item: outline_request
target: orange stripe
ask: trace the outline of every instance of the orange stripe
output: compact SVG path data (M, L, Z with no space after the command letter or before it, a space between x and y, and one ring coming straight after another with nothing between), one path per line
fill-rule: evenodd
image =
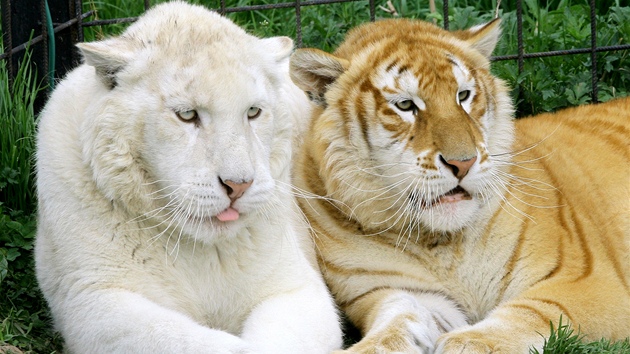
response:
M508 304L507 306L513 307L514 308L518 308L526 310L534 314L538 317L544 322L548 324L550 319L540 311L538 309L528 305L520 304Z
M593 256L591 251L587 243L586 239L586 235L582 225L578 218L575 217L574 213L567 209L572 221L576 228L576 232L580 242L580 247L584 256L583 270L582 273L575 281L583 280L585 278L591 275L593 270Z
M377 292L385 290L396 291L401 291L406 292L412 294L430 294L435 295L448 301L452 303L454 307L460 309L463 307L460 305L450 297L444 293L440 291L414 288L405 287L401 287L379 286L380 287L375 287L349 300L345 301L339 302L339 306L346 308L350 306L364 298Z

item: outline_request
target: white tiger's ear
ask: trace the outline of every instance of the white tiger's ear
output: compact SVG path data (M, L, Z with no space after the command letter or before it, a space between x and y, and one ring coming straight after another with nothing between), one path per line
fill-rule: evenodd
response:
M501 34L500 19L497 18L487 23L473 27L465 31L459 31L453 33L467 42L475 49L487 58L490 58L496 46Z
M290 37L282 36L273 37L261 39L261 44L265 51L272 53L272 54L276 61L281 61L289 57L293 50L293 41Z
M290 75L293 82L301 89L306 92L310 99L317 104L321 105L325 105L324 95L328 86L338 78L349 66L349 61L335 56L318 49L310 48L296 50L291 57L290 62Z
M131 41L120 38L114 38L96 42L84 43L77 44L83 55L86 64L94 67L97 73L106 85L113 87L116 85L115 78L115 74L119 71L131 61L135 52L131 43Z

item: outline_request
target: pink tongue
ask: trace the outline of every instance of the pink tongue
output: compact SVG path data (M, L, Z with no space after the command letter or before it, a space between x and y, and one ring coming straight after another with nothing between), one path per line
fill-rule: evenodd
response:
M220 213L215 216L221 221L233 221L238 219L239 217L239 212L236 210L230 207L227 208L227 209Z

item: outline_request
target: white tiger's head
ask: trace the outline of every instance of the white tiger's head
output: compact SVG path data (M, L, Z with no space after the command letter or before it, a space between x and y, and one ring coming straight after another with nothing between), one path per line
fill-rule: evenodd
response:
M368 229L393 231L412 234L417 227L439 232L459 230L474 221L483 205L503 191L501 174L506 160L500 155L508 152L513 139L512 105L505 84L489 72L489 59L500 35L499 20L464 31L450 32L423 21L397 19L365 24L351 31L342 44L332 55L315 49L298 49L292 57L290 68L291 77L320 107L313 119L307 148L308 160L318 165L318 171L304 177L305 182L337 202L337 206Z
M91 117L83 124L84 158L91 165L98 187L110 200L145 218L158 220L162 225L207 242L243 227L250 216L270 210L269 203L277 199L278 181L289 183L288 168L291 156L292 121L290 105L310 105L303 93L292 84L288 76L288 58L293 49L293 41L287 37L260 39L247 34L229 20L202 7L175 2L157 6L150 10L119 37L80 45L87 65L93 66L103 86L103 96L93 98Z

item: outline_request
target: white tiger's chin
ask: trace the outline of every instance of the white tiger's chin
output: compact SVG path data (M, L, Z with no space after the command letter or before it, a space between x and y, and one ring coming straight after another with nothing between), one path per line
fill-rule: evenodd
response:
M429 206L423 207L419 217L420 222L434 231L439 231L443 232L456 231L470 225L476 217L481 207L480 201L475 198L440 198L440 201L433 203Z

